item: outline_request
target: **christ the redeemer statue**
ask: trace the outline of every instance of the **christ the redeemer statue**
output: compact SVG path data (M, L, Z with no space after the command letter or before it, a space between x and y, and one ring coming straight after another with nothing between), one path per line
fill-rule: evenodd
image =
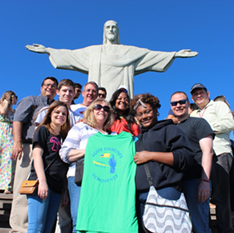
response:
M119 32L118 24L115 21L111 20L104 23L103 45L96 45L74 50L46 48L42 45L36 44L25 46L28 50L39 53L45 53L49 55L49 58L52 64L55 68L73 70L88 74L88 81L93 81L107 89L107 99L110 99L113 93L122 85L127 87L131 98L133 97L134 91L134 76L148 71L163 72L167 70L175 59L173 58L182 58L193 57L197 55L197 52L192 52L189 50L181 50L178 52L165 52L153 51L143 48L131 46L120 45Z

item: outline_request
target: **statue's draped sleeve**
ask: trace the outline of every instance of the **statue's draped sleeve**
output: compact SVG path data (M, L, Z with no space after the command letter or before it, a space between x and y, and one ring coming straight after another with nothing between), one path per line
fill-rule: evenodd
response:
M159 72L163 72L167 70L170 67L174 60L174 56L176 52L169 52L151 51L145 48L145 50L149 51L135 63L135 75L136 75L149 71Z
M124 85L128 88L131 99L134 93L134 76L148 71L163 72L168 69L174 60L175 52L166 52L152 51L144 48L140 48L132 46L118 45L96 45L74 50L60 49L55 49L49 48L49 59L54 67L60 69L67 69L81 72L89 75L88 77L88 81L93 81L102 86L106 87L108 100L116 89L117 90L120 85Z
M64 69L78 71L83 73L88 74L89 69L90 65L90 54L89 47L85 47L87 48L73 50L65 49L55 49L49 48L49 58L51 63L55 68L60 69Z

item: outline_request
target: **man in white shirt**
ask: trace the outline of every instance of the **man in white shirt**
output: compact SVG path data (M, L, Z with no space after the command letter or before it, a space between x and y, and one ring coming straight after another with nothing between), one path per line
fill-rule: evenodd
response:
M83 101L81 104L77 104L71 105L71 109L78 115L82 117L83 117L83 113L88 106L97 98L98 92L98 86L95 82L89 81L91 82L86 83L82 92L83 100Z
M66 103L69 110L69 115L71 127L83 117L77 114L73 111L71 109L71 103L74 97L75 93L75 85L72 80L68 79L64 79L59 82L57 91L56 92L59 97L59 101ZM45 116L47 111L44 110L46 110L46 106L45 108L41 109L35 121L35 122L37 125L41 123Z
M83 118L83 113L88 106L97 98L98 91L98 87L96 83L94 82L88 82L84 87L83 92L82 90L83 102L80 104L75 104L70 106L72 112L77 116L81 118ZM70 195L70 213L78 212L77 211L78 207L78 202L80 193L80 189L81 187L76 185L74 181L74 173L71 177L68 172L67 176L68 178L68 187ZM63 210L63 213L59 222L61 232L76 232L76 224L75 220L70 220L65 214ZM68 100L66 99L62 88L57 94L59 95L59 100L64 102ZM63 225L69 220L70 221L72 221L72 227L71 231L66 229L65 229ZM59 233L58 228L57 226L56 231L56 233ZM73 94L70 104L74 96ZM72 127L75 124L71 124ZM62 218L63 222L60 222Z
M234 122L233 117L231 111L225 103L220 101L216 102L210 99L210 94L205 86L199 83L193 85L191 89L192 99L199 108L195 116L206 119L212 128L215 134L215 138L213 142L213 148L215 152L216 156L216 161L213 165L211 173L212 191L212 201L216 206L216 213L218 229L218 232L224 232L226 233L233 232L233 228L232 224L230 202L230 191L229 174L233 160L231 145L229 138L230 133L234 128Z

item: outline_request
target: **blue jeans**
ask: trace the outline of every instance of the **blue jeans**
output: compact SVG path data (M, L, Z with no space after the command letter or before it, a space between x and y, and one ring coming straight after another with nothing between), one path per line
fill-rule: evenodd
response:
M49 189L48 190L48 196L46 200L42 200L37 194L35 195L27 195L28 203L28 229L27 233L50 233L56 219L60 201L61 195L61 194L54 193L54 192Z
M182 187L187 203L191 216L192 223L193 227L193 232L196 233L211 233L211 229L209 227L209 205L210 197L204 202L199 202L197 197L198 191L199 179L194 179L186 181L182 182ZM210 181L210 185L211 187L211 183Z
M75 233L77 232L76 229L77 216L78 208L79 203L80 195L81 186L76 185L74 181L74 176L70 176L72 177L68 177L68 187L70 198L70 205L72 220L72 232Z
M145 204L148 194L148 192L137 192L136 201L136 212L138 220L139 228L139 233L145 233L144 226L143 228L142 218L144 211ZM180 198L181 192L180 192L175 189L171 187L165 187L167 188L157 189L158 194L163 197L170 200L176 200Z

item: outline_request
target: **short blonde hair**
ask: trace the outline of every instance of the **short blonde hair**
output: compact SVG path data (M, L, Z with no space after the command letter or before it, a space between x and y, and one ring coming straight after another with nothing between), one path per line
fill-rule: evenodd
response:
M103 99L97 98L99 99L94 100L91 104L84 112L83 117L85 122L90 126L94 128L96 128L96 121L94 115L94 109L95 105L99 104L103 102L105 102L106 106L108 106L110 108L110 112L108 114L107 120L105 122L103 126L103 130L107 131L108 130L109 130L114 121L113 116L113 111L109 102L104 99Z

